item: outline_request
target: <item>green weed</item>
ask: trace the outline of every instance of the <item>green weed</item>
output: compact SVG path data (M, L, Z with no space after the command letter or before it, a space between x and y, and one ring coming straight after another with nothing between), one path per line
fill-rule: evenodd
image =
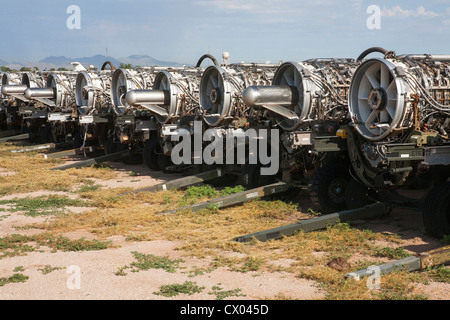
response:
M208 292L209 295L215 295L217 300L222 300L229 297L244 297L247 295L239 293L242 291L240 288L229 290L223 290L223 288L219 286L220 284L220 282L217 286L213 286L211 292Z
M153 294L168 297L172 297L176 296L180 294L185 294L192 295L196 293L201 293L205 288L204 286L200 287L194 282L187 281L182 284L178 284L164 285L160 287L160 291L158 292L153 292Z
M151 269L162 269L170 273L174 273L179 268L180 268L179 264L184 261L181 259L176 259L174 260L170 259L166 256L162 257L151 254L142 254L138 252L134 251L131 252L137 261L132 263L128 266L120 267L116 273L116 275L126 275L125 269L131 269L131 272L138 272L143 270L145 271Z
M22 274L17 273L12 276L7 278L6 277L0 278L0 287L10 283L22 283L27 282L25 281L29 279L29 277Z
M390 259L394 259L397 260L406 258L410 256L411 256L411 254L405 251L404 248L399 247L397 248L383 247L385 248L377 249L375 255L375 256L380 257L386 257Z
M0 204L6 204L14 206L9 210L12 212L22 212L26 215L34 217L42 215L47 215L59 213L63 212L62 208L63 209L68 206L75 206L82 207L87 206L85 201L56 196L44 196L40 197L32 198L31 197L20 199L8 200L4 200L0 201Z
M41 271L44 274L48 274L56 270L60 270L65 268L59 267L53 267L49 265L45 265L47 266L43 266L45 267L37 270Z
M46 246L51 248L54 252L58 251L89 251L106 249L110 246L110 242L108 242L97 240L93 240L89 241L84 238L76 240L71 240L62 236L56 236L45 233L32 236L14 234L0 238L0 259L7 257L11 257L21 255L25 255L29 252L33 252L40 248L40 246Z

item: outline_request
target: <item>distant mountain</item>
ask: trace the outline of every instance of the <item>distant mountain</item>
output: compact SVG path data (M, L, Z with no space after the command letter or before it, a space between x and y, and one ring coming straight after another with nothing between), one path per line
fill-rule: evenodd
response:
M109 61L117 68L119 68L121 64L131 64L132 67L139 66L145 67L146 66L181 66L184 65L176 62L170 62L159 60L147 55L131 55L128 57L117 59L113 57L108 57L99 54L91 57L71 58L63 56L50 56L35 62L8 62L0 59L0 66L6 66L12 69L18 70L22 67L27 67L31 68L36 67L41 70L45 70L61 68L73 69L72 62L78 62L87 68L91 65L100 69L104 62Z
M133 66L140 66L144 67L153 66L164 66L162 67L170 66L179 67L177 66L182 66L184 65L176 62L171 62L163 61L159 60L147 55L131 55L128 57L120 58L119 60L125 64L130 64Z
M85 66L85 67L89 67L89 65L93 65L98 68L102 66L105 61L110 61L115 67L119 67L121 62L112 57L107 57L103 55L96 55L91 57L73 58L68 58L64 56L51 56L46 58L39 61L41 63L51 64L59 67L63 67L68 68L71 62L78 62Z

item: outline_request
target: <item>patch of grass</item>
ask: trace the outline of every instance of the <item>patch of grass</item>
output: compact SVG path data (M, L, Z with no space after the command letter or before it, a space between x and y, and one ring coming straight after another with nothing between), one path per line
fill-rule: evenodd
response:
M218 285L222 285L220 283L217 285L212 287L212 291L207 293L210 295L214 295L216 296L216 300L222 300L229 297L244 297L247 295L239 293L242 291L240 288L229 290L225 290L221 287Z
M307 212L312 215L315 216L320 216L321 214L320 212L311 208L308 208Z
M220 191L220 195L222 196L226 196L229 195L234 194L245 191L246 189L246 188L240 185L233 187L226 187Z
M445 245L450 245L450 235L445 235L442 239L442 243Z
M106 162L101 162L103 163L94 164L90 166L91 168L100 169L111 169L111 165L110 164Z
M450 283L450 268L446 266L443 265L438 267L432 268L428 268L427 271L428 275L430 279L437 282Z
M216 189L209 185L205 185L201 186L189 186L185 193L184 198L189 199L195 199L218 197L219 193Z
M112 179L118 176L118 173L110 169L83 168L77 169L71 169L63 171L53 171L49 175L49 169L64 163L65 159L45 159L37 153L27 153L19 154L10 152L17 146L13 144L0 144L0 157L2 160L1 167L7 171L16 172L14 175L1 177L0 182L0 195L8 195L16 193L22 193L31 192L39 190L60 191L72 191L74 186L81 184L89 178L106 179Z
M46 233L42 234L29 236L15 234L0 238L0 259L7 257L11 257L19 255L25 255L29 252L33 252L40 248L40 246L46 246L51 248L54 252L58 251L89 251L106 249L110 246L110 242L95 240L89 241L84 238L76 240L71 240L62 236L57 236Z
M208 267L204 268L195 266L188 272L187 273L189 274L188 277L193 277L201 275L203 275L206 273L210 273L216 269L217 268L212 267Z
M22 266L19 266L15 267L13 271L16 272L21 272L25 271L24 267Z
M292 203L288 203L280 200L271 201L261 200L256 200L258 201L253 201L251 205L254 209L253 209L258 218L283 219L297 212L298 210L296 205Z
M253 271L258 271L261 267L265 261L264 259L250 256L241 259L235 258L228 258L220 257L216 258L212 265L214 268L223 267L228 267L230 271L245 273Z
M227 187L219 191L214 188L210 185L205 185L201 186L190 186L186 191L184 195L180 200L180 206L186 206L194 204L197 200L208 199L226 196L240 192L245 191L245 189L243 186Z
M29 197L20 199L8 200L4 200L0 201L0 204L8 204L14 206L9 210L13 212L23 211L25 215L34 217L42 215L47 215L59 213L64 211L60 209L63 209L68 206L75 206L82 207L87 206L86 202L81 200L75 199L70 199L65 197L55 196L43 196L34 198Z
M44 268L37 269L43 273L41 274L48 274L56 270L60 270L65 268L59 267L53 267L50 265L45 265Z
M86 251L93 251L102 250L106 249L110 247L111 243L110 241L104 241L95 239L93 240L86 240L84 237L77 240L71 240L67 238L62 236L56 237L50 237L46 239L43 244L53 248L54 252L58 250L66 252Z
M115 275L126 275L125 269L131 269L131 272L135 272L144 271L151 269L162 269L169 273L173 273L180 268L179 264L185 260L179 259L170 259L166 256L162 257L151 254L143 254L135 251L131 252L137 261L132 263L128 266L120 267Z
M91 192L99 190L103 186L96 184L89 184L81 187L78 191L80 193Z
M12 276L7 278L5 277L0 278L0 287L10 283L22 283L26 282L29 278L29 277L22 274L17 273Z
M412 255L403 249L405 248L400 247L394 248L389 247L385 247L376 250L375 256L380 257L386 257L390 259L397 260L403 259L408 257Z
M373 290L372 294L374 299L386 300L426 300L429 298L422 294L415 292L414 282L419 280L420 275L412 273L405 271L397 271L385 276L383 276L381 280L381 290Z
M205 288L204 286L200 287L194 282L187 281L182 284L178 284L162 285L159 292L153 292L153 294L168 297L172 297L176 296L180 294L185 294L192 295L196 293L201 293Z

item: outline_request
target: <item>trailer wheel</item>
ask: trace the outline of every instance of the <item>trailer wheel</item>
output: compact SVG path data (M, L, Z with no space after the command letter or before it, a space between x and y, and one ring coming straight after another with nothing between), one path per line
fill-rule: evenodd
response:
M107 140L105 146L105 153L108 154L112 154L117 152L118 150L118 143L114 141L114 135L110 135Z
M47 123L41 127L39 131L40 136L42 144L43 143L51 143L52 141L51 127L50 124Z
M441 238L446 235L450 234L450 182L444 182L439 184L433 189L429 193L425 201L423 211L423 223L427 232L434 237Z
M357 209L363 207L369 204L368 195L370 189L353 178L351 178L348 183L346 188L345 197L346 205L348 210Z
M155 152L156 146L157 148L158 140L156 139L150 139L144 144L143 157L143 161L144 163L150 170L155 171L159 171L161 170L158 163L158 156Z
M262 165L258 164L246 164L243 168L243 183L246 187L250 189L275 183L277 177L273 176L267 176L261 175L261 169Z
M158 159L157 162L159 167L163 173L171 173L171 171L167 170L168 167L172 165L171 157L169 156L167 156L161 153L160 153L158 154L157 155Z
M345 196L348 183L350 179L350 175L346 166L338 164L327 164L318 170L315 174L312 180L311 190L312 198L319 206L322 214L328 214L344 210L347 208Z
M239 176L234 174L224 173L226 174L221 177L217 178L206 181L205 180L205 184L208 184L214 187L218 187L235 186L239 178ZM201 168L202 172L206 172L218 168L218 166L216 165L210 165L203 163ZM224 169L222 169L222 172L224 172Z

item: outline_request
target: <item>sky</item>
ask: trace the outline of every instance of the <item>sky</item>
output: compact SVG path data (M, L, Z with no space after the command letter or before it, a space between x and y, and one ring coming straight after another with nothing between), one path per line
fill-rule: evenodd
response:
M104 54L118 58L136 54L149 55L159 60L193 64L205 53L213 54L220 62L223 51L230 52L231 62L259 62L300 61L317 57L355 58L368 47L379 46L395 51L399 54L410 53L450 54L450 0L395 0L387 1L365 0L138 0L21 0L17 1L0 0L0 19L2 26L0 37L0 59L10 62L24 62L37 61L49 56L63 56L75 58ZM66 13L71 4L80 7L80 29L69 29L66 24L73 12ZM379 28L370 29L367 24L374 12L367 9L374 5L380 8Z

